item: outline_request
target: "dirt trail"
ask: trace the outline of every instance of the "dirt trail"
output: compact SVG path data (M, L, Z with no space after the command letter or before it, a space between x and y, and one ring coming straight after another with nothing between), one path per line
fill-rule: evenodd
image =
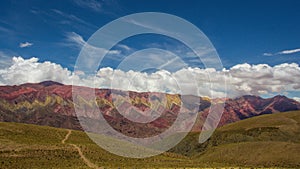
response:
M61 142L63 144L65 144L65 142L69 137L70 136L72 131L70 130L68 130L68 132L65 137Z
M101 169L103 168L99 167L93 163L88 160L83 154L80 148L79 146L78 148L78 146L74 144L69 144L76 148L80 156L83 160L90 168Z
M85 157L80 147L74 144L69 143L69 145L73 146L78 152L78 154L79 154L81 158L88 167L96 169L102 169L102 167L98 167L97 165L93 163ZM68 132L65 137L61 142L62 144L66 144L65 143L68 139L72 132L71 130L68 130Z

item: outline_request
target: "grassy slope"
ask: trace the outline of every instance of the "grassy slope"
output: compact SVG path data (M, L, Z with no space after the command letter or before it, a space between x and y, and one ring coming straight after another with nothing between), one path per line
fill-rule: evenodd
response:
M216 131L209 141L203 144L197 144L199 133L191 133L177 146L170 151L171 153L165 153L161 155L149 158L141 159L132 159L120 157L107 152L96 145L87 137L85 133L78 131L73 131L65 144L61 142L65 137L69 130L48 127L14 123L0 123L0 168L89 168L80 157L77 150L70 144L74 144L80 147L85 157L98 166L103 166L107 168L155 168L166 167L173 168L177 167L216 166L237 166L274 167L278 166L300 168L300 111L271 115L265 115L245 120L224 126Z
M270 115L265 115L251 118L227 125L218 129L206 143L202 144L197 143L199 133L190 133L181 143L171 150L171 152L183 154L189 156L196 161L212 163L217 162L233 166L239 166L272 167L276 166L300 168L300 111L281 113Z
M78 166L84 168L85 165L80 158L76 150L69 146L61 144L61 140L65 137L67 130L48 127L31 125L14 123L0 123L0 168L65 168L69 168L72 166Z
M62 143L69 130L44 126L40 126L16 123L2 123L0 125L0 168L46 168L89 168L80 157L77 150L70 144L74 144L80 147L85 157L98 166L103 166L106 168L144 168L173 167L198 166L201 164L193 164L190 159L181 155L170 153L165 153L161 155L149 158L141 159L133 159L117 156L102 149L90 140L88 136L84 133L79 131L72 131L71 134L64 144Z

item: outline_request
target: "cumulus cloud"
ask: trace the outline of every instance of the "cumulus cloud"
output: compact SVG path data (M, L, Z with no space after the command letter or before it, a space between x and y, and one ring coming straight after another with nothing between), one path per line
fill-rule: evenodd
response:
M298 90L300 89L298 85L300 82L300 69L298 64L294 63L289 64L285 63L272 67L266 64L253 65L245 64L237 65L227 70L232 76L231 80L231 84L237 92L241 94L245 93L254 94L265 94L273 92L282 93L280 92L287 91Z
M293 99L299 102L300 102L300 97L293 97Z
M159 70L153 73L140 72L131 70L127 71L123 71L118 69L106 68L101 68L96 74L96 76L90 76L81 71L72 72L58 64L49 62L39 62L38 58L24 59L21 57L13 57L12 65L6 68L0 69L0 84L10 85L26 83L30 82L35 83L47 80L51 80L66 84L73 84L83 86L102 88L112 88L126 90L141 91L162 92L186 94L190 94L202 96L211 96L212 93L217 97L224 97L226 92L224 86L224 80L228 79L227 88L227 94L231 97L247 94L253 94L258 95L274 93L280 93L294 91L300 91L300 68L298 64L294 63L290 64L286 63L278 65L272 67L266 64L251 65L246 63L233 66L233 67L219 71L212 68L201 69L199 68L183 68L174 72L170 72L166 70ZM298 97L293 99L299 100ZM215 87L211 88L212 84Z
M9 67L4 69L0 69L0 76L3 84L11 85L16 84L28 83L29 82L34 83L43 81L47 80L51 80L63 83L70 84L72 80L72 74L70 71L58 64L52 63L48 61L42 63L38 62L38 58L23 59L22 57L13 57L12 60L12 65Z
M29 47L33 45L33 43L27 42L23 42L25 43L20 43L19 46L20 48L24 48Z

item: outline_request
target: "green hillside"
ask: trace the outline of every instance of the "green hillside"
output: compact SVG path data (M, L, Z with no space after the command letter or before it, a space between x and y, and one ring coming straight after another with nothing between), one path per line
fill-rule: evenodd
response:
M170 151L171 152L185 155L190 157L195 161L200 162L215 163L213 162L221 163L227 166L271 167L285 167L300 168L300 111L295 111L291 112L281 113L258 116L230 124L219 128L208 141L203 144L198 144L199 133L190 133L183 141Z
M100 148L94 143L89 138L85 133L78 131L55 128L51 127L31 125L18 123L8 123L2 122L0 125L0 168L44 168L92 168L158 168L162 167L165 168L169 167L173 168L178 167L192 167L201 165L199 164L194 164L191 160L184 156L171 153L165 153L161 155L149 158L141 159L136 159L126 158L114 155Z
M96 168L171 168L224 167L279 167L300 168L300 111L290 112L256 117L230 124L218 129L206 143L200 145L198 142L199 133L191 133L178 145L169 152L154 157L142 159L133 159L116 156L100 148L89 139L85 133L78 131L41 126L16 123L0 123L0 168Z

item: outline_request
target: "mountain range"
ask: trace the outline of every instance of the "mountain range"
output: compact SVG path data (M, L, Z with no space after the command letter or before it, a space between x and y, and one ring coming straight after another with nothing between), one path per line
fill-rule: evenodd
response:
M95 89L96 101L88 99L88 91L93 90L87 87L66 85L51 81L47 81L39 83L28 83L20 85L8 86L0 86L0 121L5 122L17 122L42 125L79 130L83 129L77 118L83 117L89 120L96 120L100 115L93 111L96 105L105 119L114 129L129 136L147 137L162 132L172 125L180 111L188 113L192 108L185 104L181 104L181 96L177 94L165 94L165 99L161 100L162 93L148 92L144 92L140 93L131 91L125 92L120 90L102 89ZM224 112L220 121L219 126L256 116L281 112L296 110L300 110L300 103L294 100L281 95L266 99L258 96L247 95L235 98L222 98L212 100L206 97L189 96L200 101L198 116L192 131L199 131L204 121L208 114L210 105L213 104L225 103ZM161 112L161 116L148 123L143 123L133 122L118 112L124 109L126 114L135 113L134 115L141 119L147 119L151 113ZM76 97L76 102L73 101L72 88L76 88L79 92L81 97ZM128 94L129 100L119 100ZM79 107L81 111L75 111L75 107ZM118 106L114 105L118 100Z

